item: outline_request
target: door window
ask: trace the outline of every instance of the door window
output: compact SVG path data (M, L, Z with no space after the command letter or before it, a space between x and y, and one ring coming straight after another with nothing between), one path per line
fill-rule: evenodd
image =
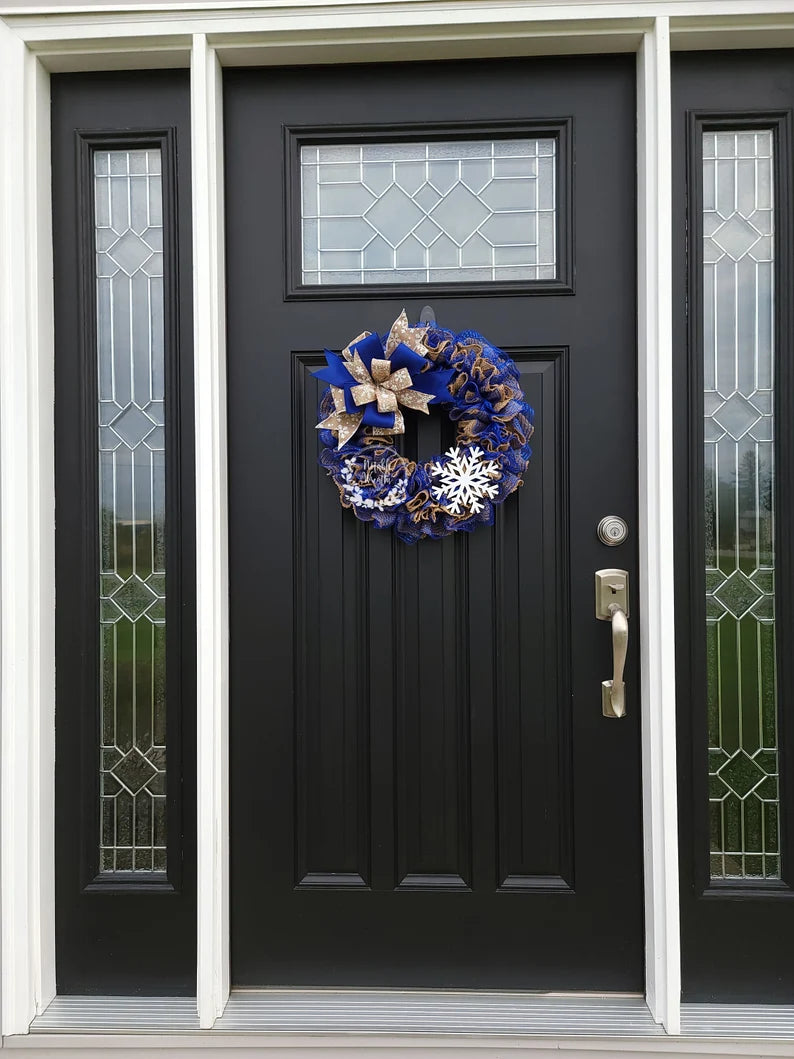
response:
M408 283L556 279L556 137L518 139L313 145L301 145L302 280L306 284Z

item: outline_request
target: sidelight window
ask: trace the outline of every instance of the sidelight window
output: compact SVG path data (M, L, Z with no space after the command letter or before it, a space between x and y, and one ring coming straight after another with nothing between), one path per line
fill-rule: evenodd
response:
M706 621L710 804L710 872L712 878L780 878L775 598L774 334L775 262L774 143L771 129L704 131L703 136L703 302Z
M166 623L165 414L163 268L163 214L160 149L94 151L94 183L97 331L100 638L100 873L166 871Z

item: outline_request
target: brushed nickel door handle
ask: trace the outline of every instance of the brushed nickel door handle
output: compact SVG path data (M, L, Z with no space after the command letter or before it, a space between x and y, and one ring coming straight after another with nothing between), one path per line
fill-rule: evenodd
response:
M628 638L628 574L626 570L608 569L596 571L596 617L602 620L610 621L612 635L613 675L611 680L602 681L602 712L605 717L614 718L624 717L626 712L624 671L627 654Z
M613 679L602 681L602 714L607 717L619 718L625 716L625 683L623 677L628 645L628 621L625 611L618 603L609 606L611 618L613 661Z

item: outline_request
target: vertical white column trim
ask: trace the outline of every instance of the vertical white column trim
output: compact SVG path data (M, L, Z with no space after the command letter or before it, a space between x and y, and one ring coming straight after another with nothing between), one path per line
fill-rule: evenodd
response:
M33 849L32 872L37 892L37 914L33 919L34 983L37 1015L42 1013L56 995L55 914L55 604L54 345L50 76L34 54L26 51L26 160L30 186L34 193L29 202L28 320L30 329L32 391L36 402L35 428L38 441L33 453L35 490L32 517L35 535L33 546L38 556L32 570L33 596L39 609L34 623L37 653L36 690L38 702L33 714L38 729L33 732L35 766L32 778L33 812L38 833Z
M680 1034L680 950L675 707L675 674L673 586L673 475L670 430L672 419L672 367L671 124L669 18L661 16L644 36L638 57L638 211L639 495L642 706L643 808L647 1001L654 1018L671 1034Z
M225 303L223 208L222 83L220 63L204 34L193 35L191 72L194 298L195 441L196 455L197 712L198 768L197 813L198 838L197 999L200 1026L208 1030L223 1012L230 989L229 945L228 678L228 568Z
M30 1022L54 997L54 535L53 336L49 108L49 78L21 40L0 21L0 385L0 693L2 862L0 869L2 948L2 1034L27 1033Z

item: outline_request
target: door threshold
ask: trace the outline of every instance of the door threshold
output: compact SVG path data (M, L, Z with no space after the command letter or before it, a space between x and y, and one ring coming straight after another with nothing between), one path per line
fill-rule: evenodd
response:
M790 1041L794 1039L794 1005L751 1004L685 1003L681 1007L681 1032L683 1036L702 1038L723 1038Z
M655 1023L642 996L619 994L580 994L379 989L267 989L233 991L225 1010L211 1031L199 1030L195 998L59 996L32 1023L31 1034L94 1033L182 1033L291 1035L295 1034L334 1035L557 1037L643 1037L664 1035L663 1029Z
M101 996L68 995L55 997L42 1014L35 1017L30 1027L30 1034L176 1034L200 1032L195 997Z
M216 1031L229 1032L382 1034L420 1036L569 1036L645 1036L662 1034L664 1030L655 1023L642 996L581 994L399 989L233 990L223 1016L216 1022Z
M687 1004L682 1007L682 1036L669 1036L653 1021L642 997L613 994L546 994L403 990L274 989L233 991L224 1014L212 1030L199 1030L194 998L104 997L58 997L34 1021L29 1034L3 1038L2 1048L26 1050L31 1059L49 1059L62 1051L72 1059L130 1059L130 1054L184 1057L194 1052L203 1059L231 1059L248 1055L286 1059L446 1059L461 1055L476 1059L505 1059L510 1055L553 1059L562 1051L630 1059L690 1059L768 1056L790 1059L794 1037L794 1006Z

